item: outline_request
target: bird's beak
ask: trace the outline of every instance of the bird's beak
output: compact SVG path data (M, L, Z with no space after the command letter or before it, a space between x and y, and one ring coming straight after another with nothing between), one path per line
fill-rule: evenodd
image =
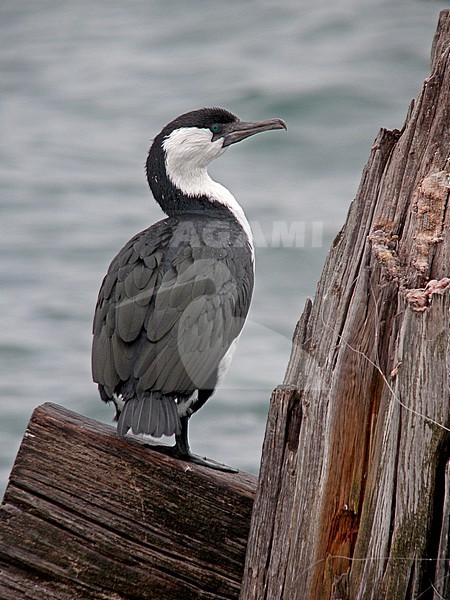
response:
M227 132L223 137L223 148L227 147L230 145L245 139L255 134L266 131L278 129L283 129L287 130L287 124L281 119L277 118L258 122L248 122L238 121L235 123L231 124Z

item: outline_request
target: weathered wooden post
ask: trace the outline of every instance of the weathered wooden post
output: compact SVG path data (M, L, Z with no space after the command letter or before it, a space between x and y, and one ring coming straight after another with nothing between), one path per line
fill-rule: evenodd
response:
M52 404L45 404L34 411L17 457L0 511L0 598L6 600L24 598L69 600L80 599L205 600L238 598L256 478L243 473L230 475L173 459L159 452L151 451L141 440L120 438L113 427L86 418Z
M295 333L285 384L273 393L265 438L260 478L254 507L241 595L241 600L367 599L450 598L449 513L449 375L448 332L450 276L449 187L448 182L450 59L450 11L442 11L432 50L432 72L416 102L412 103L402 131L379 131L344 227L333 243L313 302L308 301Z

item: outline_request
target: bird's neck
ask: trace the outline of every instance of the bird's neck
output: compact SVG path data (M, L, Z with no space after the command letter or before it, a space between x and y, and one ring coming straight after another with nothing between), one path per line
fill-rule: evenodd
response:
M184 214L200 214L223 218L228 216L235 219L241 226L248 237L250 245L252 245L252 232L248 221L242 208L230 191L222 185L212 179L204 166L196 166L185 164L167 165L166 161L152 161L152 172L147 162L147 175L150 187L156 200L160 205L164 212L170 216L176 216Z
M240 224L251 240L252 236L251 229L245 214L242 208L233 195L226 187L215 181L209 175L206 168L197 168L195 169L189 169L172 172L170 178L174 186L182 192L189 200L195 204L196 199L206 199L207 208L204 201L202 209L208 208L213 212L229 211L232 215Z

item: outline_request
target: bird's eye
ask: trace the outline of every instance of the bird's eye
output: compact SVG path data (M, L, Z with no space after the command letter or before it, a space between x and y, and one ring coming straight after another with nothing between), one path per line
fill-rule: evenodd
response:
M217 134L221 132L222 130L222 125L218 123L214 124L210 127L210 131L214 134Z

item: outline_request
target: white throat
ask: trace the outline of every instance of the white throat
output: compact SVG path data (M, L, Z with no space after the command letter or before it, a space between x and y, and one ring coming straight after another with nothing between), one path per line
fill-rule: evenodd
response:
M222 138L212 141L212 133L206 129L190 127L175 130L164 140L163 145L165 156L166 173L171 182L187 196L206 196L228 208L242 226L248 238L253 254L253 237L249 223L242 208L229 190L211 178L207 171L207 166L210 162L224 153L223 142Z

